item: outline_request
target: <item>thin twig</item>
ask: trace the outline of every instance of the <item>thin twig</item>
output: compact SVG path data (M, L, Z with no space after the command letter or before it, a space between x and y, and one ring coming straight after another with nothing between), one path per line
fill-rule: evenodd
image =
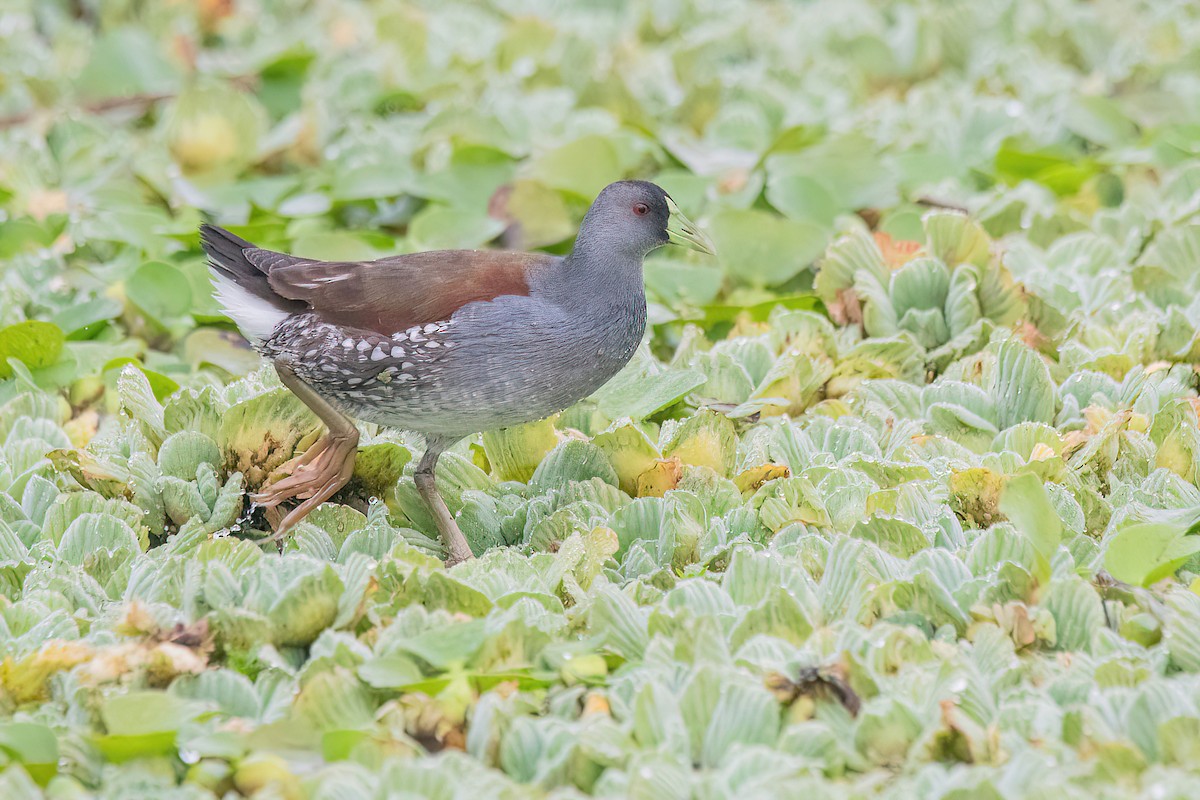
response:
M148 93L129 96L110 98L81 106L82 111L91 114L101 114L126 108L148 107L154 103L174 97L175 93ZM30 121L40 112L45 109L37 108L24 112L0 118L0 130L21 125Z
M159 92L157 93L143 93L125 96L108 98L79 106L78 109L87 114L102 114L125 109L136 109L140 107L143 111L156 103L175 98L179 92ZM52 109L35 108L27 111L0 118L0 130L6 129L24 124L31 121L38 113ZM227 79L236 87L248 91L254 88L256 81L256 76L236 76Z
M947 201L941 200L926 196L916 197L914 202L919 205L929 207L956 211L963 214L969 213L969 209L963 206Z

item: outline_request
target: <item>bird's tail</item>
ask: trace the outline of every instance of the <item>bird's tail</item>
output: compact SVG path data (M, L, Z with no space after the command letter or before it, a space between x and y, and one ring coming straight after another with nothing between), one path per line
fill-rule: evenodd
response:
M253 344L260 344L269 339L276 326L297 309L297 303L279 296L270 286L267 273L255 266L246 256L246 251L256 249L255 245L218 226L205 223L200 226L201 244L207 256L212 275L216 298L226 313Z

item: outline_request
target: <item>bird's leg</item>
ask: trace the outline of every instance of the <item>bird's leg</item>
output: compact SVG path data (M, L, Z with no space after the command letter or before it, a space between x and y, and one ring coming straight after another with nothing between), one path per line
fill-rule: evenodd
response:
M433 515L441 537L447 548L448 555L446 561L448 567L474 557L464 536L436 488L434 470L437 462L447 443L429 436L426 450L415 471L414 478L418 491Z
M310 512L345 486L352 474L360 435L352 420L336 409L296 376L290 367L281 361L276 361L275 366L281 382L323 421L328 431L301 456L285 465L291 467L292 473L251 497L254 502L270 508L292 499L303 500L283 518L270 540L279 540Z

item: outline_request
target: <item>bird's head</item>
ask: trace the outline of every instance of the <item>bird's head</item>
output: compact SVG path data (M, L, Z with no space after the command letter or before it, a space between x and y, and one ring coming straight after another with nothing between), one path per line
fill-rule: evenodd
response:
M601 191L586 215L577 241L603 243L603 248L641 258L654 249L670 243L708 254L713 254L712 244L691 221L686 218L672 199L661 187L646 181L629 180L612 183Z

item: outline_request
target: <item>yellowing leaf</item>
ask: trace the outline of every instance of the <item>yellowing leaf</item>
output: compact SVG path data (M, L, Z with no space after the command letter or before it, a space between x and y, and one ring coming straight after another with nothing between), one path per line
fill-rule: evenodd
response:
M661 497L668 491L677 487L683 475L682 464L679 458L659 459L650 468L639 475L637 479L636 492L639 497Z
M52 641L35 652L18 659L8 656L0 664L0 686L19 704L44 698L47 690L46 682L54 673L69 669L90 659L93 654L92 648L83 642L69 641Z

